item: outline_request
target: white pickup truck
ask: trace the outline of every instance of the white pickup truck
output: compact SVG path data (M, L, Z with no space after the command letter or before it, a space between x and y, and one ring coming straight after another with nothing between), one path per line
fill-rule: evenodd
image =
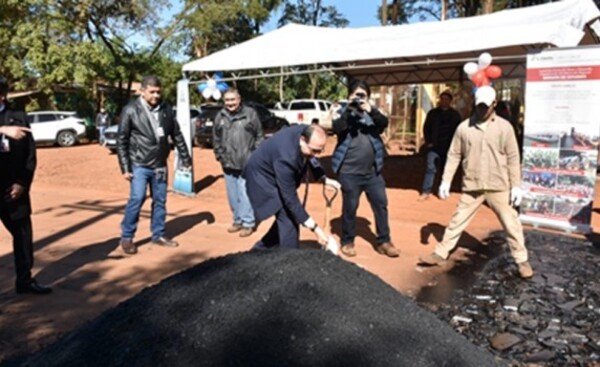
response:
M331 129L331 119L330 114L331 102L325 100L311 99L299 99L283 104L283 108L270 110L277 116L286 119L291 124L310 124L313 119L318 119L320 125L327 129Z

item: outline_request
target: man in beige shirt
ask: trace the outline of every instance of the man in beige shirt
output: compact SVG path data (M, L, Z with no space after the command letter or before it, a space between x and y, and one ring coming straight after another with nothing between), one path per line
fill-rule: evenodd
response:
M478 209L485 201L497 216L507 234L507 240L511 254L518 266L519 274L523 279L533 277L533 271L529 263L522 228L516 208L522 200L519 151L513 128L509 122L494 113L496 93L492 87L484 86L478 89L475 95L475 114L470 118L462 122L457 129L452 141L439 190L439 198L444 199L449 198L450 184L459 164L462 163L463 173L462 194L459 203L445 232L442 242L438 243L433 253L419 259L422 263L428 265L438 265L447 259L450 253L455 247L462 233L474 216Z

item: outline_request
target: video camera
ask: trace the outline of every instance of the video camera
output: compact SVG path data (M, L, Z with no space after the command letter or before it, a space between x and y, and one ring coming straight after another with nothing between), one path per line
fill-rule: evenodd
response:
M357 93L353 99L349 102L349 106L358 109L360 109L360 107L363 101L366 99L367 95L363 93Z

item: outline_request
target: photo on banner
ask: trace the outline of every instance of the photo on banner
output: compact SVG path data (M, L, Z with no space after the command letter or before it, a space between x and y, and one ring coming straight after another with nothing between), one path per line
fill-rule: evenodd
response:
M524 223L584 233L592 232L591 219L596 180L600 123L600 46L559 49L550 49L528 55L525 100L522 176L523 200L521 204L521 219Z

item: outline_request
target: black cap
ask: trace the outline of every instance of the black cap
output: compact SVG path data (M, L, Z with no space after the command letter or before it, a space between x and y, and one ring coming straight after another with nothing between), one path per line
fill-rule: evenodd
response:
M0 76L0 95L7 95L8 93L9 88L7 80L2 76Z

